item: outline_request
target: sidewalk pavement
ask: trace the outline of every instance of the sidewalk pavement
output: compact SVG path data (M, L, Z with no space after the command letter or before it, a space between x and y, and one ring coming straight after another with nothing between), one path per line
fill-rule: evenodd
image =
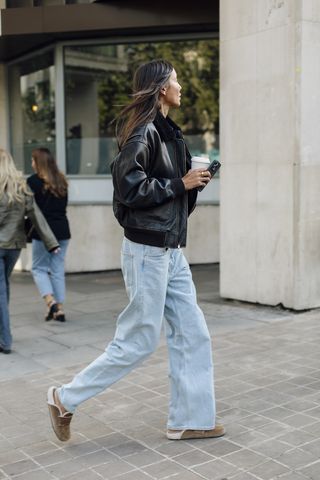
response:
M68 301L66 305L67 323L44 322L44 308L29 273L13 273L11 293L11 318L14 341L12 355L0 355L0 479L39 480L59 479L78 480L116 479L121 480L167 479L174 480L265 480L280 479L287 480L320 479L320 310L295 313L286 310L220 299L218 293L218 265L205 265L192 268L200 305L204 311L213 340L218 418L227 428L227 435L220 439L169 441L165 436L168 397L167 356L164 338L153 356L140 367L100 395L88 401L79 408L72 422L72 440L66 443L59 442L51 431L46 404L46 388L70 380L75 373L101 353L113 335L117 315L127 302L120 272L67 275Z

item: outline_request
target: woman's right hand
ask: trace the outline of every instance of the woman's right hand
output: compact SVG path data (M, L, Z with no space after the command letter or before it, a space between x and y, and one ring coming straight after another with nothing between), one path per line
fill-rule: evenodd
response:
M186 190L189 190L200 187L205 187L209 182L211 179L211 175L209 171L204 169L190 169L184 177L182 177L182 180L184 184Z

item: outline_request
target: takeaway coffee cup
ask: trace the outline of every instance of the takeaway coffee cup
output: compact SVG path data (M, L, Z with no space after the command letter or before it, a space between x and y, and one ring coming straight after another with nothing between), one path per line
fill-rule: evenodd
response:
M191 166L192 170L195 169L201 169L199 168L205 169L209 167L210 162L209 158L198 156L193 156L191 159Z

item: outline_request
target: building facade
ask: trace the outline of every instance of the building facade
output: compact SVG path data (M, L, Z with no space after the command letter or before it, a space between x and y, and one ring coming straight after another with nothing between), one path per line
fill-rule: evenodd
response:
M177 115L192 153L212 157L219 157L219 113L218 109L219 75L218 4L214 7L207 1L202 1L201 9L196 13L179 1L172 6L168 0L156 6L144 1L131 2L127 0L101 2L48 0L2 0L0 50L0 87L1 115L0 144L11 151L17 165L26 175L31 173L30 157L33 148L45 146L54 152L60 167L67 175L70 187L70 204L68 212L73 233L67 260L67 271L93 271L119 268L122 231L114 218L112 210L112 184L109 165L117 150L112 122L121 104L128 102L133 70L138 64L153 58L166 58L174 63L185 90L185 105ZM187 255L191 263L217 262L219 258L219 177L199 195L199 208L190 221ZM29 247L21 256L18 268L30 269L31 253Z
M153 3L142 0L108 0L99 2L56 0L0 0L1 14L0 63L0 143L13 151L17 162L27 173L29 150L38 138L54 149L61 167L67 173L70 184L71 204L69 209L73 238L68 259L68 271L98 270L119 267L119 250L122 233L113 218L111 205L112 187L105 159L114 153L115 144L107 126L109 98L122 101L123 78L130 77L132 62L161 52L179 63L178 72L193 89L185 88L184 118L180 116L191 150L200 154L220 156L222 164L221 173L200 196L197 212L191 217L187 255L191 263L220 262L220 290L223 297L286 307L298 310L320 307L320 154L319 116L320 106L320 0L228 0L214 1L198 0L196 9L179 0ZM215 69L217 41L221 68ZM220 116L215 107L220 89ZM26 254L20 265L26 267L29 260ZM114 85L120 86L114 96ZM196 100L190 94L198 91Z

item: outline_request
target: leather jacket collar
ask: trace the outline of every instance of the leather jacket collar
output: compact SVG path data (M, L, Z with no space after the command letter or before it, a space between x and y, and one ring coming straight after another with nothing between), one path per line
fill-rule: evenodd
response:
M153 122L160 136L163 141L169 141L178 138L184 138L180 129L168 116L166 117L163 116L159 110Z

